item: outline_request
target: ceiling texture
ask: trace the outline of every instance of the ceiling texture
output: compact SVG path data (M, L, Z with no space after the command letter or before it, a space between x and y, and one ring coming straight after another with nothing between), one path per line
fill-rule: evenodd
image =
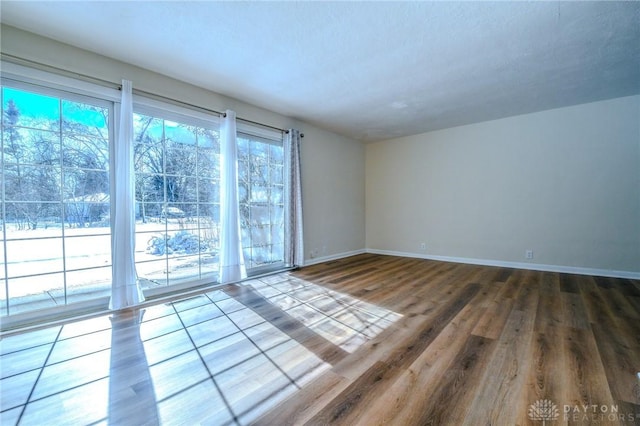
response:
M123 61L364 141L376 141L521 114L640 93L640 2L337 2L89 1L2 1L0 10L2 23Z

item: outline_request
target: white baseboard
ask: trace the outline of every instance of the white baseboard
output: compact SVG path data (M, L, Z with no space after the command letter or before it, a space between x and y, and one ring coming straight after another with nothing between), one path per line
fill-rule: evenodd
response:
M340 259L356 255L363 254L367 252L364 248L359 250L357 250L335 254L327 256L313 258L309 259L305 259L303 266L308 266L326 262Z
M406 252L372 249L365 249L366 253L416 258L449 262L479 265L486 266L492 266L540 271L566 273L582 275L602 276L607 277L635 279L640 279L640 272L623 271L578 267L555 265L542 264L481 259L441 256Z

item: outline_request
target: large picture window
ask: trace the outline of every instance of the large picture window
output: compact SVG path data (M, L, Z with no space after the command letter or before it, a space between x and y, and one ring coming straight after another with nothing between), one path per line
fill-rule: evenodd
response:
M3 243L0 248L3 264L1 270L0 307L2 314L13 313L65 304L106 295L110 289L111 269L109 206L109 151L111 106L108 102L54 91L39 93L29 86L13 87L2 86L2 203L1 220Z
M282 266L284 261L284 157L282 136L278 139L269 139L239 132L237 140L238 144L238 166L240 215L243 247L245 262L248 271L260 272L276 267Z
M154 116L135 113L134 118L134 157L136 189L136 268L144 288L177 284L187 281L205 279L215 281L218 270L219 230L219 134L212 124L195 122L185 117L180 121L174 121Z
M12 73L8 79L4 72L1 86L0 207L0 315L12 315L65 306L77 302L87 302L82 306L106 306L112 287L112 237L129 238L128 229L115 229L111 212L113 158L109 155L117 133L116 113L119 98L113 90L78 84L70 79L26 70L28 77ZM219 117L215 114L146 98L134 97L133 131L133 154L135 189L135 267L141 288L149 295L217 282L219 276L220 228L220 162ZM282 268L285 262L285 175L283 137L280 131L242 122L236 138L241 242L248 276Z

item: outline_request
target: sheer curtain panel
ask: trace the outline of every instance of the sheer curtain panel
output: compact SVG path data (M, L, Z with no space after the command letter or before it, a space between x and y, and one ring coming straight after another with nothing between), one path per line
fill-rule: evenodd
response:
M138 283L135 265L135 209L133 141L133 116L132 85L131 81L122 80L122 88L120 114L118 125L117 137L111 151L113 156L111 180L112 185L111 192L112 242L112 293L110 303L110 309L119 309L138 304L145 300Z
M236 115L234 111L227 110L220 129L220 230L219 283L226 283L240 280L246 277L246 272L241 242L238 188L236 126Z
M287 267L302 266L304 262L303 221L301 180L300 161L300 150L301 136L299 131L294 129L290 129L284 139L285 165L285 225L287 228L285 234L285 264Z

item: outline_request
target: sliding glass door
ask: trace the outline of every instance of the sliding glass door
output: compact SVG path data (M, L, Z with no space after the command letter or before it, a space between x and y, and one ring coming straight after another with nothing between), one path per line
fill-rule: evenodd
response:
M106 295L110 291L111 274L109 182L109 144L111 136L110 118L113 105L104 101L51 90L45 91L25 84L17 87L2 86L2 147L1 151L2 199L0 218L3 240L0 249L2 264L0 271L0 311L4 314L56 306Z
M134 156L136 188L136 268L144 288L173 285L198 280L216 281L218 269L219 231L219 161L220 149L217 124L200 121L185 116L176 121L162 118L162 111L152 115L134 113Z
M270 138L262 137L241 132L238 136L238 158L239 196L242 239L245 262L248 272L259 273L284 266L284 159L282 135L274 135Z
M107 300L111 292L111 237L127 231L113 228L111 215L110 152L117 124L114 118L118 103L112 93L101 98L73 92L72 87L3 78L1 87L2 125L0 160L0 232L0 316L65 306L71 303ZM133 153L135 184L135 263L141 286L148 295L216 282L218 278L220 242L220 148L218 116L144 98L134 98L134 130ZM285 176L282 132L242 123L237 136L240 226L247 274L254 275L283 267L285 234L284 189Z

